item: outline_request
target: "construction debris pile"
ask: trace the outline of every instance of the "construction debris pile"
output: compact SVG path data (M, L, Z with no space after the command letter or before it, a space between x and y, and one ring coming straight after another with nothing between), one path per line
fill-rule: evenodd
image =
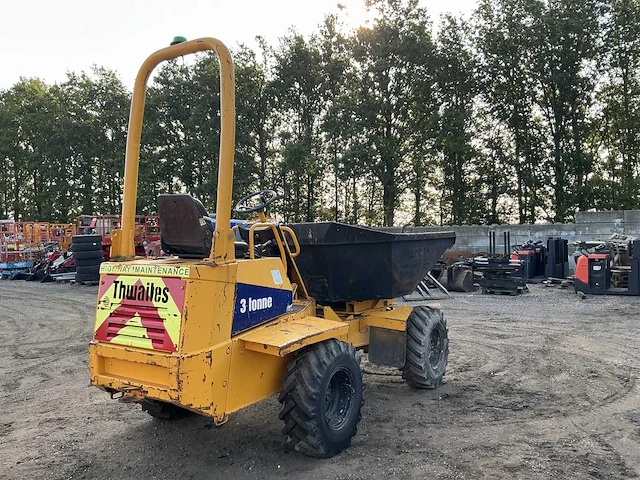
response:
M632 236L613 234L606 242L580 242L576 252L575 291L585 294L636 295L640 295L640 253L640 240Z
M68 261L69 255L65 252L70 246L73 233L73 224L66 224L42 222L16 222L12 220L0 220L0 277L5 278L13 278L17 275L23 275L40 271L54 272L59 270L64 271L73 267L73 261Z
M120 224L120 217L116 215L80 215L75 223L19 222L12 220L0 220L0 278L4 279L46 282L61 281L94 284L99 280L99 267L102 262L109 259L111 244L111 234ZM136 255L141 256L151 255L156 256L160 254L160 236L157 216L136 216L135 231L135 243Z
M434 268L418 285L416 292L421 298L430 298L432 289L437 289L447 294L451 291L472 292L479 288L484 293L517 295L527 291L529 282L565 287L574 286L576 293L589 294L640 295L640 264L634 253L640 257L640 240L628 235L613 234L606 241L574 242L575 252L569 256L567 239L549 237L545 244L541 241L530 241L511 247L510 232L503 232L503 252L497 252L496 231L489 233L489 251L475 254L467 250L447 250ZM0 278L44 282L76 281L82 283L96 283L99 279L99 265L110 258L111 233L120 226L120 217L116 215L80 215L75 223L19 222L11 220L0 220ZM159 217L138 215L136 219L135 246L137 256L161 256ZM570 268L576 272L571 276Z
M489 232L489 251L476 253L466 250L452 250L445 252L442 259L419 285L416 294L428 299L433 288L438 288L447 294L451 291L470 292L480 288L483 294L505 294L516 295L528 291L527 283L543 283L547 286L572 287L579 294L640 295L640 238L614 233L606 241L572 242L575 252L570 256L568 239L549 237L545 243L541 241L527 241L512 248L508 231L503 233L504 252L496 252L496 232Z

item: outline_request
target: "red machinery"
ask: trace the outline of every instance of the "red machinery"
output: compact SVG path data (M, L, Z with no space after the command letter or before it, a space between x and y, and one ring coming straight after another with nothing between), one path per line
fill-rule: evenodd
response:
M38 259L43 256L45 252L58 247L58 238L53 239L51 235L50 226L49 222L17 222L13 220L0 220L0 261L7 262L26 261L30 261Z
M16 222L13 220L0 220L0 274L2 278L11 277L16 274L25 272L33 266L34 261L38 260L47 250L53 246L48 237L48 224L44 224L33 222Z
M545 278L547 258L547 250L541 241L529 241L524 244L516 246L514 251L510 255L510 259L517 261L519 260L524 270L523 276L526 282L538 277L542 279Z
M111 236L111 232L120 227L121 219L119 215L80 215L77 219L76 234L80 235L87 234L98 234L102 235L103 256L105 261L110 260ZM135 253L139 256L145 256L150 253L147 245L160 239L160 233L158 216L152 216L136 215L135 220L135 227L136 231L135 240Z
M580 293L615 295L640 295L640 239L629 237L621 240L613 238L594 248L587 250L577 259L574 284L575 291Z
M57 242L61 250L68 250L71 244L71 239L74 233L74 225L71 223L50 223L49 226L49 236L51 241Z

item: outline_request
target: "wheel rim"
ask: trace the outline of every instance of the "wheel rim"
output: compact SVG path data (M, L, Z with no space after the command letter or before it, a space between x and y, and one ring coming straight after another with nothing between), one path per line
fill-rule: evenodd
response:
M437 328L432 330L431 335L429 341L429 362L432 368L437 368L440 364L443 353L443 337L441 332L439 328Z
M328 426L333 430L339 430L346 422L349 417L354 402L355 394L355 390L351 373L346 368L339 368L332 376L327 387L324 405L325 418Z

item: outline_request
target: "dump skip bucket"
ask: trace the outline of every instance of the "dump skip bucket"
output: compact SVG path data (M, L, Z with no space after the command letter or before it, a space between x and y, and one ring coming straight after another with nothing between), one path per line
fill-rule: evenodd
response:
M411 293L444 252L455 243L455 232L403 233L392 233L334 222L290 224L297 236L302 250L296 261L309 294L323 304L378 299L389 299Z

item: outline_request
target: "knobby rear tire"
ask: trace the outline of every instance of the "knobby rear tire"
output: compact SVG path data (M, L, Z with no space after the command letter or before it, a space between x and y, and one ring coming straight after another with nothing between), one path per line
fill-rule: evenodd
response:
M288 436L288 444L296 450L309 456L325 458L334 456L350 446L352 437L357 433L357 425L361 418L361 408L364 403L363 394L363 372L360 366L360 361L351 345L335 339L330 339L306 348L296 353L288 365L288 371L284 378L284 388L278 399L283 406L279 416L285 423L282 433Z

